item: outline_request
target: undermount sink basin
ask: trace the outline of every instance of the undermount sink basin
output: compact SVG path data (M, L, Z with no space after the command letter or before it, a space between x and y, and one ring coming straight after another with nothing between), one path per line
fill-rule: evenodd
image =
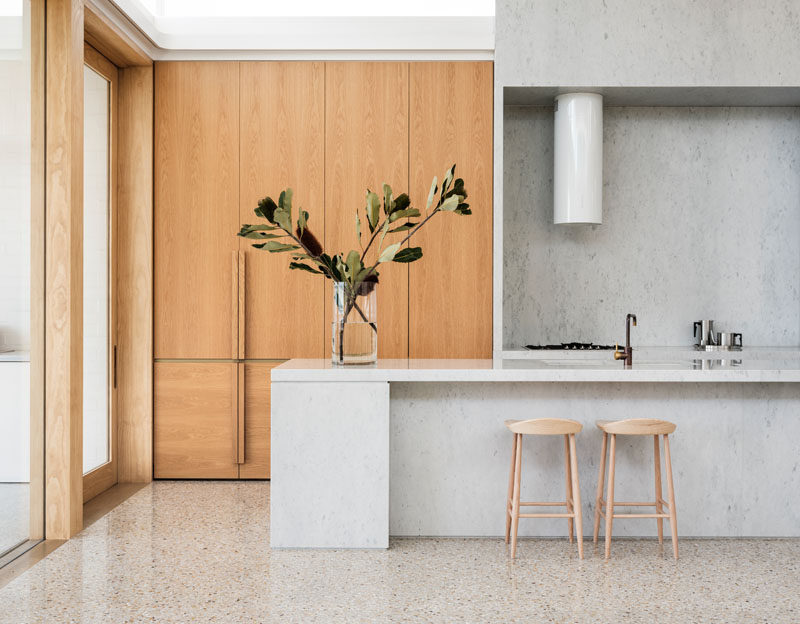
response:
M609 358L608 360L594 359L546 359L540 361L547 367L562 368L624 369L623 363ZM632 369L647 369L654 370L663 369L667 370L680 369L692 369L692 363L688 361L664 361L638 360L634 359Z

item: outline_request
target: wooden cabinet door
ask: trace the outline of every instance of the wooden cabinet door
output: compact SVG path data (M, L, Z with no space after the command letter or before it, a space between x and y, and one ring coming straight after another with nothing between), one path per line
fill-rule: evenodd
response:
M242 62L241 66L240 221L244 223L262 222L253 213L260 199L268 195L277 202L280 192L287 187L293 188L293 215L296 220L300 207L310 213L309 230L322 242L325 228L324 199L324 64L320 62ZM244 351L239 358L319 358L324 356L323 318L324 286L322 277L287 268L291 257L287 254L275 254L252 248L250 240L240 239L241 248L245 253L243 296Z
M239 70L237 62L162 62L155 65L154 286L154 354L156 358L236 358L235 323L237 316L233 263L239 244L236 234L239 224Z
M410 358L489 358L492 354L492 273L493 85L493 67L491 62L420 62L410 64L410 129L411 197L418 203L426 198L434 175L441 179L450 166L456 162L456 176L464 179L472 215L437 214L412 240L413 245L423 247L424 258L411 264L409 278Z
M243 422L244 426L244 462L239 467L239 477L243 479L270 479L270 424L271 420L270 405L270 384L271 370L282 362L246 362L238 365L244 368L244 374L240 379L243 386L238 391L243 394L243 400L240 404L244 410Z
M206 479L238 477L237 451L237 364L232 362L156 362L154 366L154 477L159 478L186 478Z
M382 183L389 183L396 196L408 190L408 64L392 62L326 62L325 203L325 248L331 254L359 249L355 228L355 212L361 216L364 245L368 241L369 233L364 214L366 188L375 191L382 198ZM405 358L408 354L408 265L389 263L381 266L377 293L378 325L378 358ZM330 345L331 289L327 282L325 305L325 343ZM388 237L394 239L400 235L396 234Z

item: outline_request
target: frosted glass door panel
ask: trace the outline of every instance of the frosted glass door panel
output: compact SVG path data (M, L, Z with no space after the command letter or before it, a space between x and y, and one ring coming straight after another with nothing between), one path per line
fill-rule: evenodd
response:
M110 89L108 81L89 67L84 66L84 214L83 267L83 468L84 474L110 461L109 418L109 359L108 355L109 335L109 236L109 101Z

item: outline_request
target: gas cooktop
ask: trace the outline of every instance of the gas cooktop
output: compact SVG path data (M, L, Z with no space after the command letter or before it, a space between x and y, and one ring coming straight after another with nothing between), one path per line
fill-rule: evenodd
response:
M592 343L570 342L568 343L542 345L526 345L526 348L530 350L613 350L616 348L612 345L600 345Z

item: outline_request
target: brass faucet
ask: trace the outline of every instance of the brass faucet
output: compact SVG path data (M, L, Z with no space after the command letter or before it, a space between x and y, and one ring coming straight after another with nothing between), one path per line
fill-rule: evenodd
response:
M615 347L614 356L614 360L624 360L625 367L632 367L632 358L633 350L630 344L630 332L631 320L634 327L637 326L637 320L636 315L628 313L626 317L626 344L624 350L620 350L618 343Z

